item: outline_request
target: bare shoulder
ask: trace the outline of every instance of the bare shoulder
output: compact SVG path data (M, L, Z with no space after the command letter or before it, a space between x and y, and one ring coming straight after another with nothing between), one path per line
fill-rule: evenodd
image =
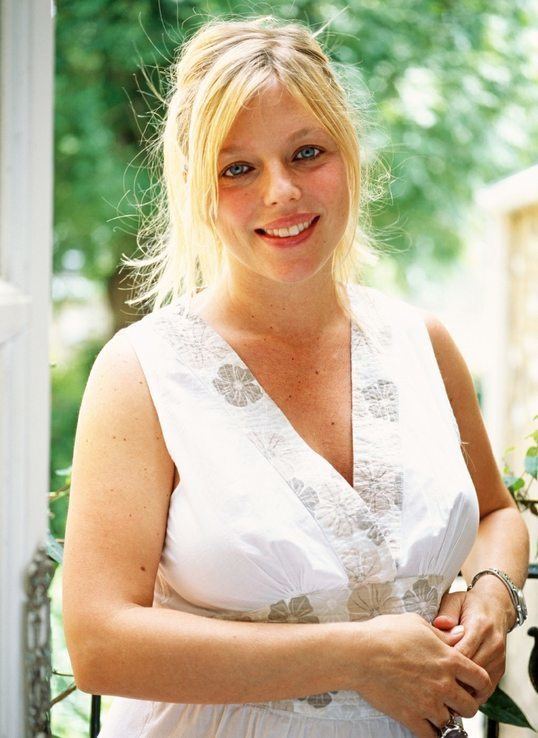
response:
M483 420L471 373L463 356L452 336L442 321L432 313L422 310L418 310L425 322L449 400L459 427L464 457L478 496L481 517L498 508L515 505L503 482Z
M174 465L166 447L159 421L142 369L129 339L120 330L101 350L94 361L81 402L75 437L64 552L63 583L63 608L65 632L72 662L84 661L83 651L95 628L99 632L117 608L134 605L151 606L156 575L165 535L170 493L172 488Z

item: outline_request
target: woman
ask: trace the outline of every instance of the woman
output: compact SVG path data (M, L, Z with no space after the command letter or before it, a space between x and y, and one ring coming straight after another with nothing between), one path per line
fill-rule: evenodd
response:
M467 580L488 567L499 567L522 586L528 562L528 534L496 468L466 365L441 322L404 302L350 280L365 253L357 238L360 191L359 145L346 97L316 39L302 26L263 19L208 23L185 45L177 63L162 141L169 220L166 236L149 261L154 311L113 336L97 357L88 381L77 426L65 551L63 608L66 636L77 685L86 692L117 695L100 736L203 738L434 737L453 715L472 716L493 691L503 672L506 634L517 620L509 589L502 576L480 576L470 592L447 593L460 568Z

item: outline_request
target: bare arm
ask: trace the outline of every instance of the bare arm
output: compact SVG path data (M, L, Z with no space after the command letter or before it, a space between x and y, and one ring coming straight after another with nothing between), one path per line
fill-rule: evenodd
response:
M514 502L504 484L496 463L481 413L471 376L464 359L445 326L433 314L423 313L440 370L459 428L465 460L477 494L480 513L480 522L477 537L469 556L462 566L462 573L469 584L474 574L484 568L497 567L505 571L521 588L527 577L529 557L529 536L527 528ZM488 575L480 578L475 585L475 591L498 600L500 609L506 611L507 629L515 622L515 612L505 585L496 577Z
M514 502L505 486L496 463L481 413L471 376L464 359L445 326L434 315L424 312L424 316L443 380L459 427L464 457L477 494L480 513L480 522L476 539L469 555L462 566L462 572L466 581L470 583L475 573L485 568L496 567L505 571L521 588L527 577L530 547L528 530ZM514 624L516 617L513 605L505 585L496 577L490 575L479 578L473 589L473 594L482 596L490 602L496 602L496 607L506 620L503 628L505 632Z
M66 531L63 580L63 610L65 635L77 683L84 691L174 702L226 703L295 697L342 687L344 659L337 658L332 643L339 624L264 624L222 621L167 609L152 608L153 590L165 534L170 494L173 486L174 466L164 443L159 422L142 370L126 336L118 334L104 347L93 365L81 405L75 441L70 499Z

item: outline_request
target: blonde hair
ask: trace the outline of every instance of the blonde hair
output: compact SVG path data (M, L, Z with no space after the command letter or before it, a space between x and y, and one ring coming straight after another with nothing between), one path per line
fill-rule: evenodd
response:
M358 133L360 121L327 56L310 30L298 22L286 23L269 16L242 20L211 20L198 29L182 47L170 70L169 90L165 100L166 114L152 144L153 152L162 159L162 189L157 201L156 213L138 232L138 245L146 254L138 259L124 257L124 265L134 270L134 282L143 281L138 296L126 302L130 305L148 302L152 312L183 294L188 310L194 293L216 280L224 265L223 247L215 226L218 204L217 162L219 151L237 115L254 95L276 79L318 120L336 142L345 162L349 195L349 215L345 231L333 254L331 268L339 303L350 314L345 292L338 284L357 281L364 265L375 263L378 257L373 248L373 241L358 221L369 219L363 206L368 198L365 163L361 162Z

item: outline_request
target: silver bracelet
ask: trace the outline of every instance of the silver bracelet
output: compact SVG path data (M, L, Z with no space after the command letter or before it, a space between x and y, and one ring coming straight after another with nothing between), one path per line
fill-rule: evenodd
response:
M492 574L501 580L507 588L516 613L516 620L514 624L507 633L512 631L518 625L522 625L525 621L527 617L527 609L522 590L518 588L506 572L493 567L482 570L476 573L473 578L471 583L467 588L467 592L472 588L477 580L483 575L488 573Z

